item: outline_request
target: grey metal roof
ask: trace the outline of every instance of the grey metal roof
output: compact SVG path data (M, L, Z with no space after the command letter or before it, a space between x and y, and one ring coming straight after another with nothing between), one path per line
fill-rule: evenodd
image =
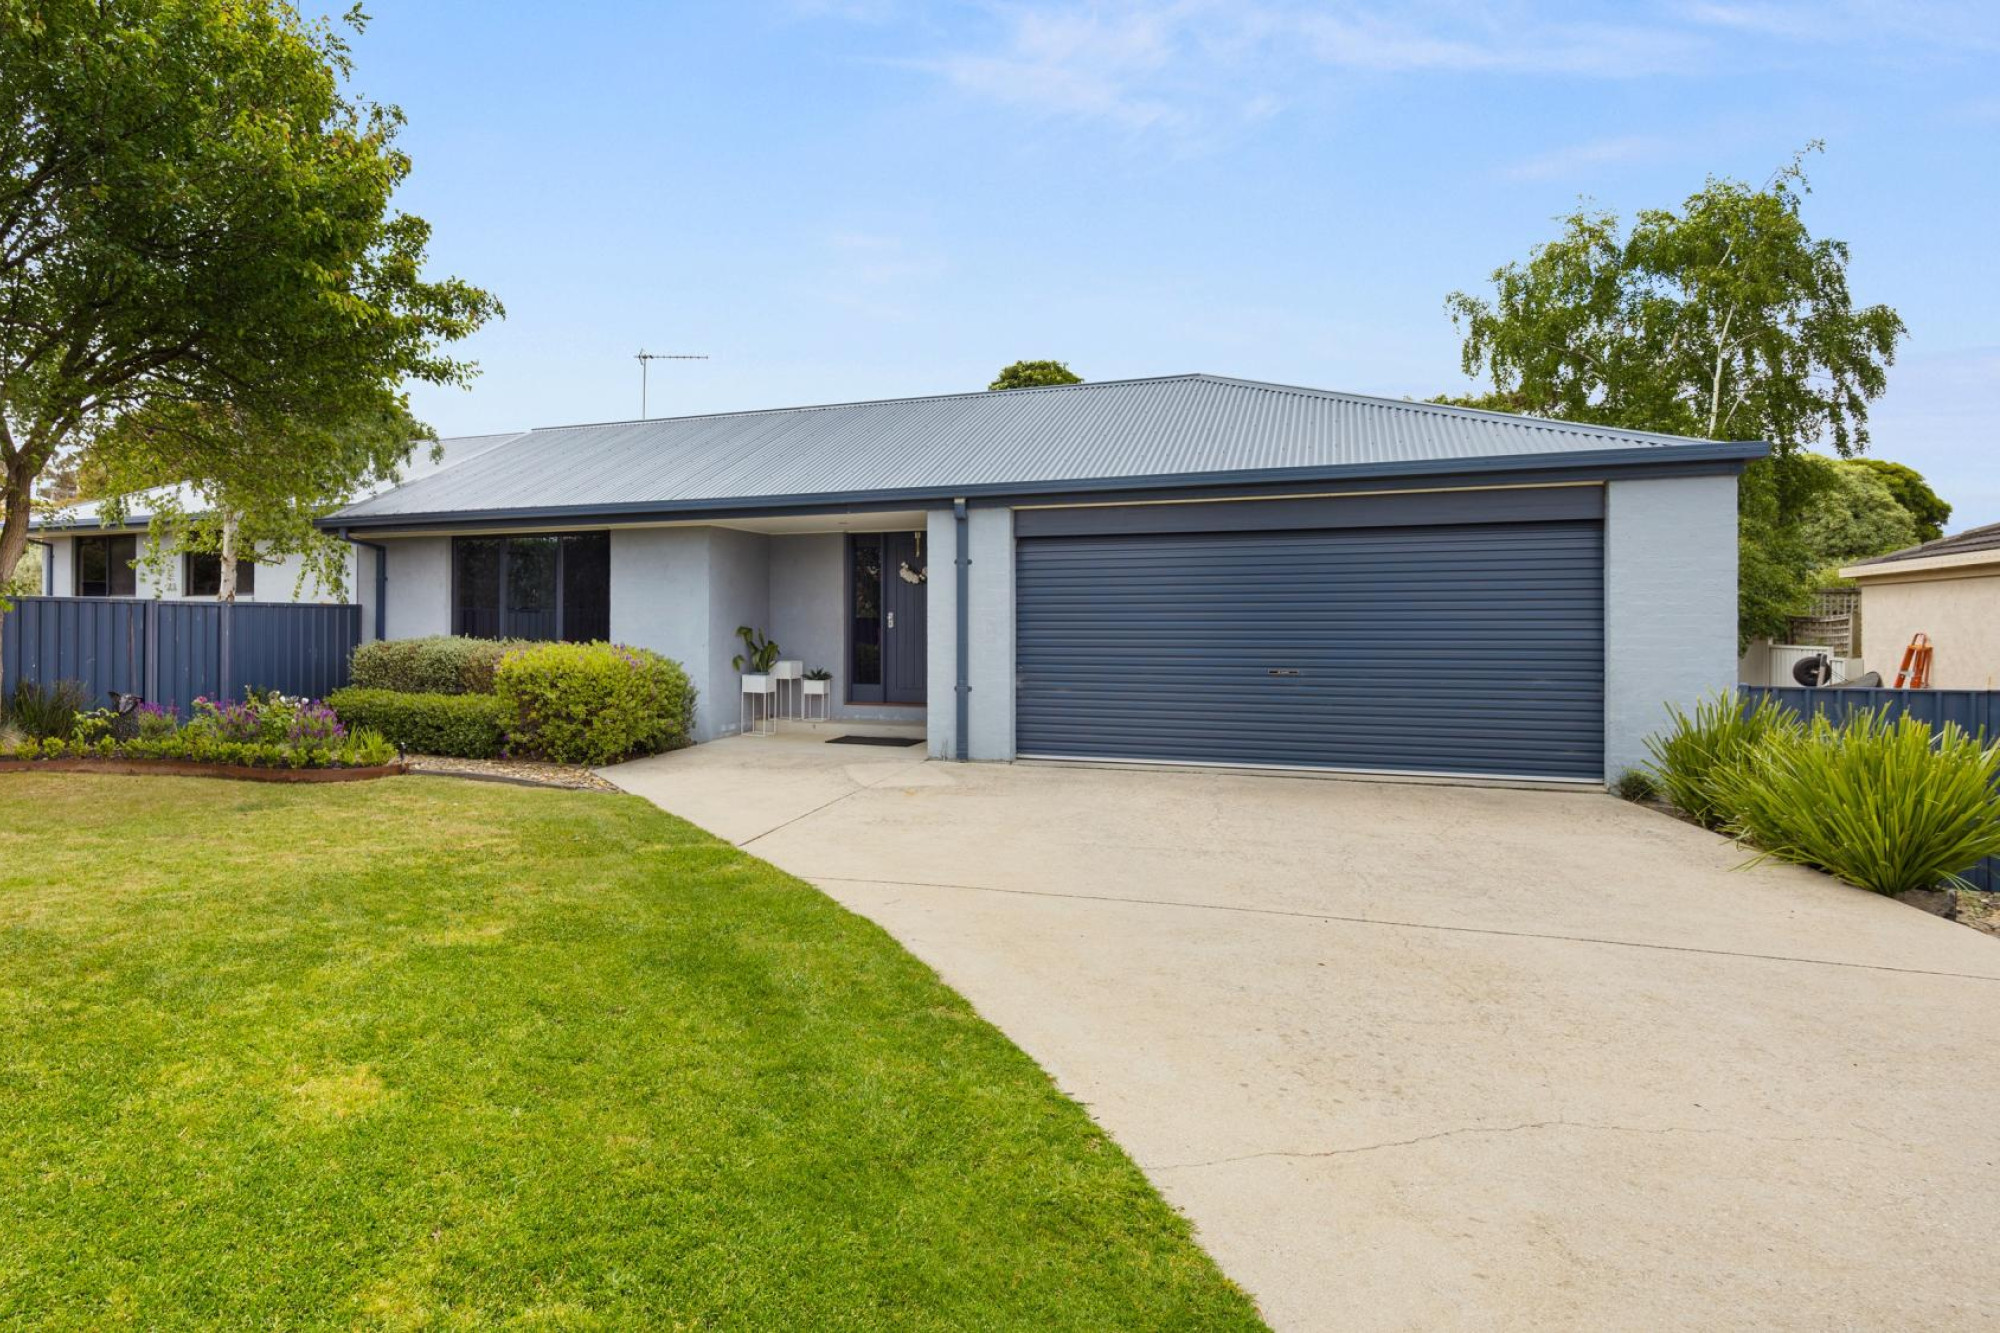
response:
M1970 554L2000 549L2000 523L1972 529L1856 563L1853 567L1881 565L1904 561Z
M994 493L1011 486L1240 477L1247 473L1437 470L1436 464L1703 449L1736 459L1762 452L1761 446L1715 446L1678 437L1196 374L1171 377L537 429L455 467L352 505L328 521L370 523L398 517L713 506L719 502L770 503L936 494Z

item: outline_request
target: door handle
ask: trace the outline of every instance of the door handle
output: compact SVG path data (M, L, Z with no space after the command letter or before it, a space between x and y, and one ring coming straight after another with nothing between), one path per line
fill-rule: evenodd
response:
M895 612L892 610L886 613L886 629L892 629L895 627Z

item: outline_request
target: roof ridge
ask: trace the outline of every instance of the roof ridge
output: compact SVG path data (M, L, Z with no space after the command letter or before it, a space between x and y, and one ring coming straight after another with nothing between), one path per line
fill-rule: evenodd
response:
M1104 389L1143 384L1181 381L1222 380L1226 378L1198 372L1135 377L1114 380L1082 381L1072 384L1038 385L1008 390L964 390L941 394L917 395L712 412L659 417L571 423L531 427L528 434L548 431L590 429L681 421L694 421L800 412L828 411L846 408L895 405L983 398L1000 394L1009 396Z
M983 399L998 392L1008 395L1065 393L1179 382L1216 384L1270 392L1296 394L1323 400L1377 405L1398 410L1498 423L1523 429L1589 433L1677 444L1704 438L1592 422L1360 393L1203 372L1034 386L1010 390L964 390L951 393L880 398L644 418L537 426L519 434L528 435L567 430L597 430L645 424L706 421L871 407ZM1757 441L1712 441L1708 443L1753 443Z
M1948 546L1991 533L2000 532L2000 522L1971 527L1957 533L1949 534L1917 544L1855 562L1853 567L1904 560L1925 558L1925 553L1933 548Z

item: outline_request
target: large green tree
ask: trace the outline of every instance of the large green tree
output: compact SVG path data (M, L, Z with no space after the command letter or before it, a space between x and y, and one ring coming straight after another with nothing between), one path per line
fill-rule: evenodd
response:
M1003 390L1082 383L1083 378L1071 371L1065 362L1050 360L1021 360L1004 367L988 386L988 390Z
M1917 522L1898 500L1881 475L1860 465L1864 460L1822 460L1831 475L1802 510L1797 524L1799 537L1811 551L1824 576L1842 566L1914 545L1919 540Z
M1881 480L1892 497L1913 518L1917 542L1935 541L1944 535L1944 525L1950 518L1953 506L1938 495L1919 472L1905 464L1874 458L1858 458L1850 460L1853 467L1869 472Z
M1786 617L1801 607L1819 575L1811 552L1791 528L1804 507L1832 479L1800 457L1817 445L1847 457L1868 447L1867 405L1882 393L1905 324L1887 305L1856 306L1847 283L1848 246L1812 235L1801 214L1808 186L1799 155L1761 188L1713 177L1678 209L1642 210L1627 227L1613 214L1582 209L1565 218L1561 235L1494 273L1491 297L1453 292L1446 305L1463 336L1462 365L1468 375L1487 378L1491 391L1444 401L1714 439L1766 441L1774 455L1750 468L1742 492L1743 592L1738 620L1743 637L1782 633Z
M307 513L408 455L410 434L390 446L367 431L407 419L406 382L463 383L474 368L443 350L500 311L492 296L455 278L425 276L428 224L390 205L411 164L396 145L401 113L352 96L346 32L363 23L357 9L341 24L306 20L280 0L0 0L0 584L12 574L26 543L31 487L39 473L92 460L114 484L179 482L228 498L239 514Z

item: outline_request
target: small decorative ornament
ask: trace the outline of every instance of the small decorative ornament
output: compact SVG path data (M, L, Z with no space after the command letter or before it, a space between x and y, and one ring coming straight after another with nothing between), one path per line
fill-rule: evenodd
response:
M927 563L913 570L909 561L901 561L899 567L899 577L908 584L919 585L927 583ZM914 533L917 558L922 561L923 533Z

